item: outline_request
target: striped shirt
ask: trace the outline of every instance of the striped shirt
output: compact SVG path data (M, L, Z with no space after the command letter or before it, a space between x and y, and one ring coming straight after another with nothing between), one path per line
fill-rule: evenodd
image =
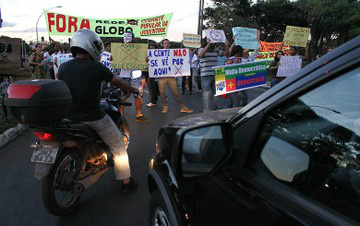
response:
M213 67L216 66L217 66L217 58L219 55L219 51L217 50L213 50L215 51L207 51L203 57L201 58L200 59L200 69L201 69L200 73L201 77L210 76L215 76L214 70ZM200 54L203 49L202 47L200 50L199 48L199 52Z

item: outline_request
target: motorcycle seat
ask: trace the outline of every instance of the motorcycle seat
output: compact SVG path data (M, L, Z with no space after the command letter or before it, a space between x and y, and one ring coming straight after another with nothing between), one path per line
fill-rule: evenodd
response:
M89 137L96 139L101 139L99 135L89 126L81 122L72 121L67 119L64 119L63 122L70 126L73 129L75 129L79 131L79 133L83 134Z

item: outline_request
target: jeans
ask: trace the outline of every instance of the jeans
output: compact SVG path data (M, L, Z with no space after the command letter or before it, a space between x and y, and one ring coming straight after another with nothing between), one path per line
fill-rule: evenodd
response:
M228 102L226 107L229 108L240 107L240 101L239 92L235 92L227 94L227 96Z
M159 78L158 81L159 88L160 94L162 101L162 107L167 106L166 86L167 84L169 87L171 92L180 108L186 107L179 93L178 87L177 86L177 82L176 78Z
M182 92L185 93L185 87L186 79L188 80L189 90L191 94L192 90L192 83L193 85L192 81L193 75L193 70L189 70L191 71L191 76L183 76L182 79Z
M151 103L156 104L158 99L158 97L159 93L158 88L159 90L157 82L155 78L150 78L148 72L143 72L143 74L146 80L146 83L148 87L149 92L150 100Z
M124 144L123 136L111 118L106 114L102 119L95 121L83 122L87 125L97 132L97 133L106 144L110 147L113 154L114 165L115 177L116 180L122 180L130 178L131 176L128 154Z
M215 77L213 76L208 76L204 77L201 77L202 96L203 102L203 111L206 112L210 111L215 109L214 105L215 85Z
M242 92L241 90L242 98L241 96L243 106L247 105L248 103L248 97L247 90L243 90Z

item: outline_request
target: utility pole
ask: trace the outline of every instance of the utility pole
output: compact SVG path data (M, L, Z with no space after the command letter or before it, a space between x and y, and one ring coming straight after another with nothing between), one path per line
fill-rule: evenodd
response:
M198 35L200 35L202 37L203 20L204 4L204 0L199 0L199 9L198 24Z

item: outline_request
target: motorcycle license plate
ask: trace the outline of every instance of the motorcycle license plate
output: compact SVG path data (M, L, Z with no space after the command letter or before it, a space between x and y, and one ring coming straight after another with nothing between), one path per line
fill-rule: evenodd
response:
M57 153L58 151L58 147L54 147L46 145L42 145L38 147L37 146L34 151L31 158L31 162L39 163L43 163L52 164L55 162Z

